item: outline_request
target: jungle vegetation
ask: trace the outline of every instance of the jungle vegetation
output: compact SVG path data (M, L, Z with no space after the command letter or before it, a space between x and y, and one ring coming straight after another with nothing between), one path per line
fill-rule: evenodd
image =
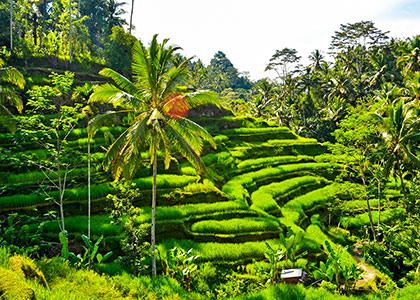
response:
M369 21L341 25L336 31L326 52L314 49L307 65L300 64L301 58L293 46L276 50L265 67L277 76L254 81L236 68L222 51L217 51L207 67L200 60L183 57L181 48L170 45L170 40L156 35L147 43L134 37L123 18L124 8L119 2L108 0L34 2L23 0L0 3L0 34L0 297L7 299L395 299L415 299L420 292L420 176L419 172L420 108L420 35L399 40L392 38ZM308 274L307 282L297 285L283 284L281 270L302 267Z

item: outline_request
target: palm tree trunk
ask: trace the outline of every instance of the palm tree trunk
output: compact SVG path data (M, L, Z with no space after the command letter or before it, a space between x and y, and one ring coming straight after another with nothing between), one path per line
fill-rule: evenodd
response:
M13 0L10 0L10 48L12 52L13 49Z
M57 173L58 179L59 199L59 203L58 201L60 211L61 225L61 231L65 231L64 213L63 206L64 205L63 200L64 196L63 185L61 177L61 156L60 158L61 152L60 138L59 136L58 129L56 132L57 143L56 141L57 153Z
M154 131L153 136L153 176L152 197L152 216L151 223L152 221L151 234L152 258L152 276L156 276L156 265L155 244L155 219L156 197L156 189L157 167L157 133L158 132Z
M368 209L368 213L370 224L370 225L374 240L376 241L376 234L374 228L372 214L370 204L369 198L366 194L365 196ZM366 176L362 175L362 179L365 189L367 189L367 187L365 177Z
M378 233L380 229L380 225L381 209L381 199L382 195L381 184L381 180L378 180Z
M134 0L132 0L132 4L131 8L130 17L129 32L131 35L132 25L132 20L133 12L134 4Z
M69 62L71 65L72 61L72 2L73 1L69 0Z
M90 139L89 126L88 129L88 236L90 239L91 219L91 158ZM89 116L88 118L88 124L89 122Z

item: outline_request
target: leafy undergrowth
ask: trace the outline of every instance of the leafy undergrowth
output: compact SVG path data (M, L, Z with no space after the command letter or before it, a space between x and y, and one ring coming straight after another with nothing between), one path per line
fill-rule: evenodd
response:
M399 299L406 300L416 299L420 292L420 286L408 286L392 295L386 296L382 294L371 294L363 296L341 296L322 289L317 289L300 285L288 285L280 284L264 289L255 285L257 292L243 290L244 278L230 276L216 290L216 294L205 293L204 282L205 276L211 274L211 270L202 270L202 275L197 275L193 279L194 284L203 288L201 293L193 292L188 292L174 279L160 275L154 278L147 276L141 276L137 277L126 273L112 276L101 274L89 269L75 269L61 258L43 259L35 261L23 256L11 256L9 251L5 248L0 248L0 288L1 298L6 300L25 299L51 300L84 299L144 299L153 300L162 299L166 300L173 299L199 300L203 299L230 299L234 300L249 299L277 299L281 300L318 299L326 300L333 299L364 299L368 300L385 299L395 300ZM17 261L21 264L13 263Z

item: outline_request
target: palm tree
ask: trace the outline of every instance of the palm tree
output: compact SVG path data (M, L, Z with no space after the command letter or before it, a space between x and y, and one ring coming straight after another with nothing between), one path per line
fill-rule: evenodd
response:
M116 85L108 83L95 88L94 92L90 98L92 102L99 101L111 104L122 109L118 111L111 111L96 117L90 123L91 129L89 133L93 136L98 128L107 120L114 117L118 113L129 114L132 120L130 127L124 132L119 137L109 148L104 159L103 165L106 170L112 167L112 175L116 181L121 177L130 179L134 176L140 165L141 157L141 150L146 148L150 149L152 166L153 171L151 236L152 256L152 275L156 276L155 239L156 178L157 174L157 149L161 147L164 159L165 169L169 167L173 147L183 156L201 173L205 173L205 166L199 156L203 148L203 140L207 140L215 148L215 143L209 133L199 125L185 118L187 110L200 105L209 104L220 105L216 93L208 91L202 91L184 95L177 91L176 84L180 77L186 74L188 59L177 66L172 65L171 60L179 47L166 46L168 39L159 44L155 34L148 49L141 42L136 41L133 48L132 65L132 72L133 82L109 68L103 69L100 74L113 80Z
M4 67L4 61L0 59L0 123L11 131L14 131L16 128L16 123L14 119L12 114L5 105L9 104L15 107L20 113L23 109L23 104L16 92L7 84L11 84L23 89L26 83L24 77L18 70L13 67Z
M132 19L134 7L134 0L132 0L131 7L130 17L129 32L131 35L132 27Z
M403 99L398 102L399 103L390 104L388 108L388 117L383 117L378 114L372 114L381 125L382 141L387 148L388 156L385 168L385 176L388 177L392 168L398 177L399 177L405 201L407 202L407 194L404 181L403 169L404 169L403 163L406 162L410 164L420 165L420 162L415 153L411 148L415 146L413 145L420 137L420 133L419 129L420 121L414 114L413 106L409 104L405 104Z

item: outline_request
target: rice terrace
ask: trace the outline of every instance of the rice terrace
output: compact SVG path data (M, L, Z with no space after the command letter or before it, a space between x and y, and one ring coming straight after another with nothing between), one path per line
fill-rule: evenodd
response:
M307 60L283 38L263 64L264 76L239 71L224 52L216 50L209 62L187 54L177 34L176 41L162 33L145 36L145 12L139 13L137 5L146 9L151 3L124 3L116 0L44 1L11 0L0 3L0 208L0 299L339 299L420 299L420 35L399 37L370 21L345 22L331 29L325 50L311 49ZM406 14L416 5L413 0L398 4L383 3L383 10L394 8L393 14L382 14L392 19L403 7ZM162 26L177 29L184 20L170 21L162 8L162 23L147 25L163 33ZM237 61L241 60L222 33L218 37ZM248 8L255 7L254 18L260 10L245 0L242 8L234 6L246 16ZM265 49L257 57L246 61L256 66ZM267 0L266 9L281 5ZM207 18L200 25L204 35ZM214 2L207 14L214 13Z

